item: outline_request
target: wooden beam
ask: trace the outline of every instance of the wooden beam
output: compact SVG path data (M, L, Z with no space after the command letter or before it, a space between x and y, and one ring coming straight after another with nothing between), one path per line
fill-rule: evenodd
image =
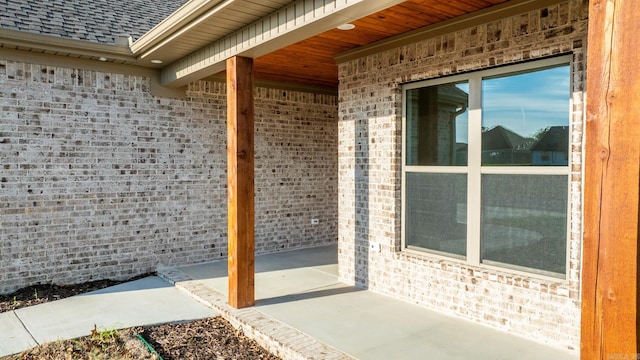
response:
M253 87L253 58L233 57L227 60L227 150L228 172L228 299L230 305L236 308L253 306L255 302L254 287L254 143L254 110Z
M636 359L638 352L637 326L638 318L638 263L640 159L640 70L638 66L639 48L637 37L640 32L640 2L633 0L591 0L589 14L587 81L587 103L584 230L582 287L581 359Z

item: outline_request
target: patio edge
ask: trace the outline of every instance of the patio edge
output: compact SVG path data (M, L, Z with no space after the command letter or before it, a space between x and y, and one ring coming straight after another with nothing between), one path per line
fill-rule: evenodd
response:
M285 360L323 359L332 360L351 360L355 358L283 323L264 314L254 308L236 309L227 304L224 295L212 288L192 279L186 274L174 268L158 269L158 276L173 284L178 289L188 294L201 303L218 311L220 315L246 336L254 340L262 347Z

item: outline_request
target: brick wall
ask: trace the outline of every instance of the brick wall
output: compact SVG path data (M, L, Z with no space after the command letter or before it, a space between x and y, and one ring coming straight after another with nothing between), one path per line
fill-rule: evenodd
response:
M461 30L339 64L339 138L338 142L339 270L341 280L457 316L469 319L544 342L572 349L579 348L580 301L579 296L582 202L582 167L584 84L584 59L587 31L588 1L572 0L563 3ZM557 54L573 54L572 80L572 119L570 197L570 227L568 280L555 280L470 265L440 257L413 254L401 250L401 205L402 83L546 57ZM370 241L381 244L381 252L368 250Z
M153 270L159 265L174 265L207 261L226 257L226 99L224 83L198 82L189 86L186 100L159 98L149 95L150 80L143 77L28 64L0 59L0 294L34 283L72 283L104 278L121 279ZM256 88L256 250L260 253L332 243L337 240L337 105L335 96L261 88ZM319 218L319 225L310 225L310 218Z

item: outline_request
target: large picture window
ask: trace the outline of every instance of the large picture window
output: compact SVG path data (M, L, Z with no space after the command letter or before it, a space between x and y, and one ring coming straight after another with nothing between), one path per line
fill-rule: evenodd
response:
M568 57L562 57L404 85L403 164L403 216L403 248L463 259L470 263L497 266L558 277L566 277L569 172L570 66Z

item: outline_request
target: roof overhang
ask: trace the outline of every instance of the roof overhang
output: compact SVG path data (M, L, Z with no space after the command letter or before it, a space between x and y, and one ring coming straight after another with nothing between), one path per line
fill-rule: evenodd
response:
M11 49L97 60L161 69L161 81L165 86L180 87L192 82L215 74L225 69L225 59L236 55L252 57L258 57L334 28L343 23L355 20L404 1L399 0L270 0L191 0L134 42L128 36L118 39L119 43L112 45L4 29L0 29L0 47Z
M201 23L212 17L221 9L236 1L237 0L193 0L188 2L172 14L139 38L131 46L131 51L144 57L158 47L169 38L183 33L195 24Z
M225 69L225 60L230 57L237 56L258 57L331 29L343 23L357 19L402 2L404 0L327 0L320 2L316 0L300 0L292 3L267 16L262 17L251 23L207 45L169 65L162 70L161 81L165 86L182 86L188 83L217 73Z
M104 44L11 30L0 29L0 51L12 50L121 64L157 70L159 85L178 88L201 79L208 79L224 70L228 57L239 56L257 58L257 71L264 80L322 87L336 91L337 63L449 31L460 26L483 22L495 16L503 16L561 0L496 0L476 5L463 1L444 4L436 0L191 0L134 42L127 35L117 39L118 44ZM359 27L356 31L343 33L335 27L350 21Z
M131 50L137 57L139 63L144 66L158 66L153 64L151 60L161 61L164 66L180 59L250 23L277 10L293 0L266 0L259 5L254 2L246 0L191 0L171 15L134 42L131 46Z
M128 38L123 37L118 45L112 45L64 38L12 30L0 28L0 45L3 47L45 53L90 59L96 60L102 58L107 59L110 61L125 64L135 64L137 59L130 49Z

